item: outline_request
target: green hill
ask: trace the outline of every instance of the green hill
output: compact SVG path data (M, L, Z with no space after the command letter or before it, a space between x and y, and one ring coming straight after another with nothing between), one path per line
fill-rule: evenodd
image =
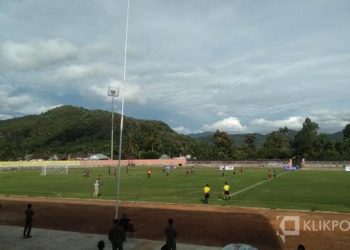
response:
M198 140L205 143L212 143L213 132L205 132L201 133L195 134L190 134L189 136ZM245 136L248 134L229 134L235 145L239 147L243 145L244 144ZM253 134L256 138L256 145L259 149L263 145L266 139L267 135L265 135L257 133L250 133Z
M100 153L110 156L111 140L111 112L99 110L89 110L82 108L70 106L62 106L38 115L32 115L6 120L0 120L0 160L11 160L28 159L30 154L33 158L48 159L55 155L60 159L74 158L79 157L85 158L91 154ZM159 158L163 153L171 156L190 155L200 160L235 159L252 159L269 157L261 150L269 134L265 135L257 133L252 133L256 138L255 142L258 152L254 153L246 151L250 148L242 147L247 134L229 134L235 145L234 152L229 149L220 149L213 145L213 133L208 132L186 136L177 133L162 121L136 119L129 117L125 117L124 121L122 159L134 158ZM325 154L322 150L329 151L326 159L338 159L346 158L345 153L346 143L339 144L336 148L333 143L342 141L342 132L331 134L321 134L325 138L331 140L331 145L321 138L322 147L315 148L316 159ZM118 155L120 118L120 114L115 114L114 147L113 156L115 160ZM291 143L298 132L293 130L287 131ZM290 144L291 150L295 150L294 145Z
M10 160L23 159L25 155L33 154L33 157L46 159L55 154L62 158L66 158L70 155L73 157L86 157L90 154L95 153L101 153L110 156L111 131L111 113L100 110L91 110L70 106L62 106L38 115L32 115L23 117L0 121L0 160ZM156 158L165 153L174 156L197 153L196 149L201 143L189 137L175 133L167 124L159 121L147 120L140 120L128 117L125 117L124 121L123 148L123 158L133 157L134 158ZM114 135L115 145L114 156L118 156L118 151L120 118L120 114L115 114L115 129Z
M214 133L212 132L202 132L204 133L191 134L187 136L189 136L200 141L204 143L212 143L212 137ZM245 137L247 134L229 134L235 145L239 147L243 145ZM343 136L342 132L335 132L337 133L326 134L322 134L333 143L342 141L343 140ZM261 148L265 142L267 137L270 134L250 133L251 134L253 134L256 138L256 144L257 148ZM298 131L290 129L289 128L288 133L288 134L290 141L292 141L297 133L298 133Z
M340 132L338 132L330 134L325 134L325 135L331 142L336 143L334 142L339 142L343 140L343 134L340 130Z

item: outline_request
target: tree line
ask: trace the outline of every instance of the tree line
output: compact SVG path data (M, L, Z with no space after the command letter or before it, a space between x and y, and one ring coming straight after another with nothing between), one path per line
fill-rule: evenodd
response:
M217 130L208 141L201 141L188 136L179 134L174 131L166 124L160 121L135 119L130 117L125 117L122 150L121 154L123 159L155 159L165 154L171 157L191 155L191 160L240 160L304 158L308 160L350 160L350 124L346 125L343 131L343 137L342 141L332 142L326 135L319 133L319 125L307 117L301 130L297 132L282 128L267 135L261 147L257 140L255 134L246 134L242 144L235 141L229 133ZM0 121L0 160L24 160L29 154L34 158L50 159L53 155L57 155L59 159L85 158L94 153L102 153L110 157L111 135L111 113L99 110L91 110L70 106L63 106L48 111L39 115L34 115ZM119 154L118 150L119 136L119 127L120 115L116 113L115 118L113 159L116 159Z
M300 131L298 131L294 137L289 136L289 131L287 127L282 128L267 135L266 139L261 148L256 148L256 138L254 134L249 134L245 135L244 143L240 146L235 146L235 143L228 133L217 130L212 137L213 143L210 155L211 155L210 159L242 160L271 159L286 159L293 158L299 161L303 158L310 160L350 160L350 124L346 125L342 132L343 134L343 141L333 142L325 135L318 132L319 128L317 123L313 122L310 118L306 118Z

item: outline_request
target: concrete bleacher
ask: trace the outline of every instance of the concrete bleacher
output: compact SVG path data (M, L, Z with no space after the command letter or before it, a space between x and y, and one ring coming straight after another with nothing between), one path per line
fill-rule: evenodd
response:
M0 225L0 249L17 250L62 250L96 250L98 241L103 240L105 243L105 250L112 250L112 247L108 239L107 235L95 234L86 234L74 232L33 228L31 233L33 237L25 239L22 237L23 229L22 227ZM164 243L163 241L157 241L133 238L128 238L124 245L124 250L159 250ZM182 250L218 250L223 248L221 247L214 247L183 244L177 243L177 249Z

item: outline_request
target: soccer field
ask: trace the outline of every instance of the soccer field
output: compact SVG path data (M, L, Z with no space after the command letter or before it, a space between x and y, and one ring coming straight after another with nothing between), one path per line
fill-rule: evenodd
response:
M128 201L144 201L174 203L184 203L197 204L202 202L202 189L205 184L209 184L211 188L211 194L209 204L228 206L235 206L316 210L350 212L350 173L343 171L307 171L285 172L281 169L277 170L277 178L267 179L267 169L244 169L243 174L236 170L235 176L232 171L226 171L224 176L215 168L196 167L193 175L186 176L185 167L178 168L166 176L160 167L152 168L152 175L149 179L146 174L148 167L136 167L130 169L129 173L125 173L125 168L121 169L120 186L120 199ZM93 185L98 175L101 175L101 194L98 199L116 199L116 177L108 175L108 167L90 168L90 177L83 177L84 169L70 169L68 174L57 172L49 173L45 176L40 176L40 170L35 170L0 172L0 194L7 195L14 195L86 198L92 198L93 190ZM222 200L222 189L225 182L229 183L231 187L231 200Z

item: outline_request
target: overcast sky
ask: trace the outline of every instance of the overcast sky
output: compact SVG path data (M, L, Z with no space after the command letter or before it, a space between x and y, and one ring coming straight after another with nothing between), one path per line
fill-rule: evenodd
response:
M266 133L285 126L294 129L300 129L306 116L318 123L323 132L341 131L350 121L350 0L297 0L293 1L265 0L130 0L130 8L125 115L136 118L162 120L179 133L192 133L219 129L233 133L259 132ZM54 107L67 104L91 109L111 110L111 98L106 95L108 86L122 86L126 14L126 0L10 0L0 0L0 120L32 114L38 114Z

